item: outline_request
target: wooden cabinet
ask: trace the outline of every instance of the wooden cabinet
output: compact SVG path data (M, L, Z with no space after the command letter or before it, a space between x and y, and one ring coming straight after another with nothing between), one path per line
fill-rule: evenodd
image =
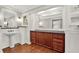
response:
M65 34L63 33L57 33L45 32L31 31L31 42L45 47L52 49L59 52L64 52L65 50L65 41L64 43L65 39Z
M46 47L50 48L51 46L52 34L50 33L45 33L47 32L44 33L45 37L45 43Z
M36 32L36 39L38 40L37 43L37 44L42 45L43 45L44 42L43 35L41 32Z
M64 43L65 39L65 34L59 33L53 33L52 36L53 40L52 38L52 42L51 45L53 46L51 46L53 50L60 52L64 52L65 50L65 41Z
M36 43L36 32L32 32L30 33L31 35L31 41L32 43Z
M46 47L49 47L49 49L51 44L50 43L52 38L52 34L44 32L36 32L36 39L39 40L35 43Z

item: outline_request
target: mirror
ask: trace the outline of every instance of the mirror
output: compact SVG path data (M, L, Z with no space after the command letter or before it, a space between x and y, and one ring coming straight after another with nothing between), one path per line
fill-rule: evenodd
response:
M23 25L28 25L28 21L26 16L23 16Z
M46 10L41 11L37 13L39 17L39 25L38 23L39 27L39 28L48 29L62 29L62 12L63 14L62 10L63 12L63 7L61 6L58 7L50 8ZM40 24L41 25L43 26L41 28ZM41 20L41 23L40 22ZM42 23L43 23L43 24L42 25Z
M4 28L13 27L17 27L16 24L16 16L15 18L16 13L10 10L4 9L2 9L2 14L3 12L2 16L4 17L2 21L2 27Z

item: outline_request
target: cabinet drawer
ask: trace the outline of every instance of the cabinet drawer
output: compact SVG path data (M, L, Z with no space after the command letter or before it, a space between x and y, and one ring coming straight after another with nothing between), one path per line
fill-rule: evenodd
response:
M36 32L32 31L31 30L31 34L36 34Z
M58 52L63 52L64 51L63 46L57 45L53 45L53 50L60 51Z
M53 50L59 51L60 52L64 52L64 44L63 43L53 42Z
M53 50L61 52L65 51L63 49L63 47L54 46L53 49Z
M34 39L37 39L32 37L31 39L36 40Z
M61 34L57 33L59 34L54 33L53 36L53 38L58 38L62 40L63 38L64 40L64 34Z
M36 35L32 33L31 32L31 37L34 38L36 37Z
M53 46L56 46L54 45L63 47L64 46L63 43L57 42L53 42Z
M36 34L39 38L39 36L42 37L45 35L42 33L38 33Z
M63 43L65 41L57 38L53 38L53 42Z

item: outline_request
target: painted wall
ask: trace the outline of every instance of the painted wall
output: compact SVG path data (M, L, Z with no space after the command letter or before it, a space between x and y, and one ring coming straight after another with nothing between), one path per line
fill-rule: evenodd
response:
M73 25L72 27L71 24L71 12L72 6L65 6L64 9L62 17L63 15L63 29L65 29L65 52L71 52L69 53L75 52L79 52L79 46L78 48L79 42L79 38L78 40L79 36L78 37L79 33L79 27ZM75 20L75 19L74 18L74 20Z
M7 19L8 25L10 27L17 27L17 24L16 19L17 21L16 17L12 17Z

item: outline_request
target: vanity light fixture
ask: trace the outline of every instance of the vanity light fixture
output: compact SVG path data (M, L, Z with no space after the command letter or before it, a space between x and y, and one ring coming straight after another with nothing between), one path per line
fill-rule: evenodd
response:
M5 21L4 23L4 27L7 27L8 26L8 22Z
M39 23L40 28L41 27L43 26L43 22L41 20Z
M7 24L7 22L4 22L4 24Z
M22 24L22 18L20 17L18 17L16 21L17 22L17 26L21 26Z
M22 22L22 21L21 17L18 17L17 20L18 22Z

